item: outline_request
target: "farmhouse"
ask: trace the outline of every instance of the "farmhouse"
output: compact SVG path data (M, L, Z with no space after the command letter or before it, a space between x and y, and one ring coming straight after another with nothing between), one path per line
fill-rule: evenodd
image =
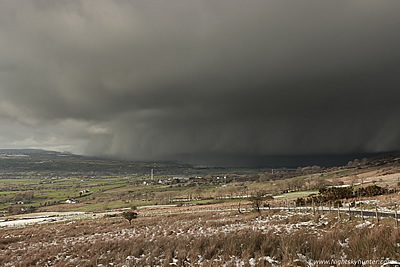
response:
M67 199L65 202L68 204L74 204L78 203L78 201L74 199Z

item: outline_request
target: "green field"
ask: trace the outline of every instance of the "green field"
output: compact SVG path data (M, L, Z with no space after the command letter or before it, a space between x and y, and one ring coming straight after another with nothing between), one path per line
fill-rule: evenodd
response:
M291 192L278 195L274 196L274 199L283 199L296 198L305 197L313 194L317 194L320 192L317 190L310 190L308 191L303 191Z

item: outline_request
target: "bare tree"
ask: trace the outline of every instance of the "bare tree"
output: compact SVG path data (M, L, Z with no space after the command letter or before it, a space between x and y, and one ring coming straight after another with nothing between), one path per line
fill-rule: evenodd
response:
M271 196L267 194L265 190L258 190L260 191L256 191L255 194L249 199L252 201L253 207L258 212L260 212L260 208L264 200L272 198L271 197Z

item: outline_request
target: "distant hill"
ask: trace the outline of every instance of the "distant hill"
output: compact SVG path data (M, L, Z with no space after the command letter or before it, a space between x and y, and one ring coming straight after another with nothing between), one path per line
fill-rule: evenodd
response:
M176 161L158 162L166 166L171 166L183 165L187 168L195 166L203 166L207 168L271 168L293 168L311 166L319 166L327 168L332 167L346 166L350 162L356 160L368 159L368 164L373 165L377 162L383 162L395 158L400 157L400 152L387 152L385 153L365 153L322 155L289 155L267 156L246 156L218 155L196 155L198 156L183 155L177 158ZM136 162L114 158L101 157L77 155L66 152L51 151L40 149L0 149L0 155L28 155L32 157L58 157L67 156L79 159L83 162L94 160L102 162L119 162L123 165L135 163L149 168L153 162Z
M24 154L28 155L33 154L54 154L52 155L61 154L69 154L66 152L61 152L51 151L39 149L0 149L0 154L16 155L20 154Z
M355 159L372 158L384 158L388 155L397 154L388 152L386 153L365 153L316 155L279 155L271 156L267 155L255 156L246 155L242 156L222 155L201 155L195 156L185 155L178 158L178 162L211 167L234 167L257 168L293 168L311 166L315 165L328 168L333 167L345 166L350 161L354 161Z

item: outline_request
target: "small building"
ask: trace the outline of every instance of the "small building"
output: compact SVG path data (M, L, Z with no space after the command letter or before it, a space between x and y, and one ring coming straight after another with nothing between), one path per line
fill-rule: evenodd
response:
M74 199L67 199L65 202L68 204L74 204L78 203L78 201Z

